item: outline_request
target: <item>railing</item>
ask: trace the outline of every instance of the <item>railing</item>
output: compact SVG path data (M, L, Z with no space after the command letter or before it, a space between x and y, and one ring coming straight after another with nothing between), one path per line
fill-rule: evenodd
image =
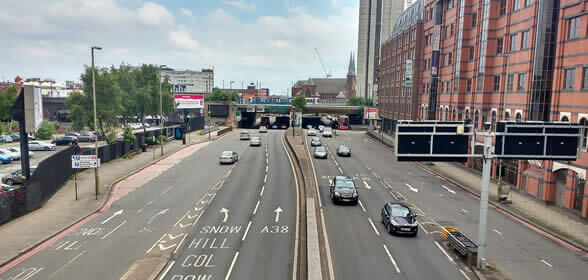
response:
M306 105L347 105L347 100L345 99L321 99L323 100L319 100L307 101ZM246 103L242 103L242 105L249 104L258 104L279 105L287 105L291 104L291 100L253 100L251 101L246 101Z

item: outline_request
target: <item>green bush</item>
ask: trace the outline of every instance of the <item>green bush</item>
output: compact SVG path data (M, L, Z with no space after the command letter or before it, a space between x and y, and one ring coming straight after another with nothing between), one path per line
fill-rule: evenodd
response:
M58 126L57 123L48 121L43 121L39 128L35 134L36 138L40 139L41 140L50 140L55 133Z
M165 135L161 135L158 137L158 141L161 143L165 143L168 139Z
M133 129L130 127L128 126L124 128L123 137L124 141L130 144L133 143L136 139L136 137L134 133L133 134Z
M146 144L150 145L154 145L158 144L158 141L153 139L155 138L153 137L147 137L145 143L146 141Z

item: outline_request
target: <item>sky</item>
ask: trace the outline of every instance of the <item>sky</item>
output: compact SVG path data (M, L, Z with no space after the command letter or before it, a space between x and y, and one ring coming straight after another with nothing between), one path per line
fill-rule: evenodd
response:
M228 88L230 81L234 81L233 88L240 88L242 84L259 81L262 87L269 87L272 94L285 94L294 81L325 75L314 49L318 48L327 69L335 77L346 77L351 52L357 50L357 40L359 0L170 0L164 1L116 0L0 0L0 39L0 80L12 80L18 75L24 78L35 77L53 79L59 82L67 80L78 80L84 66L91 64L90 45L104 48L96 53L95 62L97 66L106 67L123 63L134 65L147 64L166 65L173 68L199 70L203 68L215 68L215 86Z

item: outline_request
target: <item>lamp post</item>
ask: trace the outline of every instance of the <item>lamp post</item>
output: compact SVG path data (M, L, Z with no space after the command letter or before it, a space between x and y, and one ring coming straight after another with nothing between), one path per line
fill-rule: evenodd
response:
M159 93L160 101L159 99L160 111L160 121L161 131L160 135L164 135L164 129L162 103L162 93L161 88L162 86L161 81L161 77L162 76L158 75L159 81ZM161 156L163 156L163 137L159 137L161 138L160 144L161 150Z
M94 54L94 50L101 50L102 48L98 46L91 46L92 80L93 102L94 127L95 134L98 131L97 126L97 111L96 101L95 78L95 69ZM95 194L96 200L98 199L99 189L99 177L98 162L97 165L95 169ZM96 138L95 143L95 150L96 160L99 161L98 154L98 142Z
M232 85L234 82L235 81L230 81L230 89L232 89Z

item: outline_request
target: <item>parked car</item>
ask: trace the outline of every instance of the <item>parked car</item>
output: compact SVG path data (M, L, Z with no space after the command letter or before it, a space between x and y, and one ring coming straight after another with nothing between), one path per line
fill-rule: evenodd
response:
M10 148L5 148L8 150L13 153L17 153L20 156L21 153L20 148L12 147L8 147ZM34 155L35 154L31 151L29 151L29 158L32 158Z
M0 184L0 190L2 190L6 192L9 192L20 188L20 186L13 186L5 184Z
M9 185L13 185L20 184L24 183L24 178L22 174L22 170L19 169L1 178L2 183ZM33 174L37 167L38 166L32 166L31 165L30 170L31 175Z
M240 140L250 140L250 135L248 131L244 130L240 132Z
M9 155L4 154L0 154L0 160L2 163L3 164L8 164L12 162L12 157Z
M15 132L15 133L10 134L10 136L14 142L19 141L20 141L20 134L19 132ZM28 137L27 137L29 141L35 140L36 138L34 136L28 135Z
M339 156L343 156L350 157L351 155L351 149L345 145L340 145L337 149L337 155Z
M77 137L71 136L63 136L56 139L51 142L52 143L58 146L65 145L71 145L78 142Z
M149 128L152 126L148 123L144 123L143 125L145 128Z
M80 133L74 132L67 132L66 131L65 136L70 136L78 138L80 135Z
M264 126L260 126L259 129L259 131L257 132L262 133L267 133L267 127Z
M96 136L91 132L89 131L85 131L79 134L81 135L76 139L80 142L92 142L96 141Z
M0 155L9 155L12 159L13 160L20 160L20 152L14 152L7 149L0 149Z
M9 143L13 142L13 140L11 136L7 135L1 135L0 138L0 143Z
M311 129L310 128L307 132L307 135L310 136L316 136L317 134L315 130Z
M321 142L319 137L312 137L311 142L311 146L321 146Z
M259 137L251 137L250 146L261 146L261 138Z
M323 137L332 137L332 129L330 128L325 127L322 133Z
M402 203L390 202L385 204L385 205L381 212L381 218L382 222L386 228L389 233L396 233L409 234L415 237L418 233L418 227L416 219L416 215L412 212L408 206Z
M32 141L28 143L29 147L29 150L34 151L51 151L56 149L56 145L55 144L37 141Z
M359 194L354 182L352 178L347 176L335 176L331 183L330 188L330 195L333 203L349 202L355 205L358 203Z
M224 164L227 163L231 164L236 162L237 160L238 162L238 155L236 152L232 151L225 151L221 153L220 160L220 164Z
M287 129L288 127L288 125L286 124L281 124L280 128L283 129Z
M316 147L314 151L314 156L315 158L319 158L326 159L327 157L327 151L325 147L319 146L320 147Z

